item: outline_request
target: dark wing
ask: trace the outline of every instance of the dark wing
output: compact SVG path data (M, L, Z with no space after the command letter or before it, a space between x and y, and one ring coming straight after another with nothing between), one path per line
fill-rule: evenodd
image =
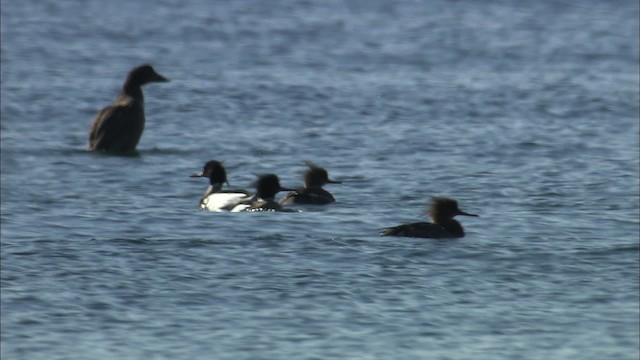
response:
M298 190L292 191L286 194L279 202L282 205L288 205L295 204L296 202L296 198L299 194L300 189Z
M122 135L125 131L127 118L131 110L130 106L123 104L113 104L101 110L96 116L92 124L89 134L89 150L100 150L109 151Z
M415 237L426 238L448 238L453 236L446 231L442 226L436 224L424 222L417 222L419 223L406 224L393 227L385 228L381 230L381 236Z
M289 192L283 199L279 200L282 205L299 204L305 204L324 205L329 204L335 202L334 197L330 193L323 189L313 188L305 188L301 189L297 189L296 191Z
M381 230L381 236L405 236L405 230L408 225L400 225L398 226L385 228Z

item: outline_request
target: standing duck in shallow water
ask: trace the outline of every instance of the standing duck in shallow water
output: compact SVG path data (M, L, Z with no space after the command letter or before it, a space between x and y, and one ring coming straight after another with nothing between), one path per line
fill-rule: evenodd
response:
M121 153L134 152L145 126L144 99L141 86L151 82L165 82L170 81L159 74L149 65L142 65L132 70L129 74L117 99L110 105L101 110L96 116L90 128L88 150Z
M242 200L248 200L251 194L245 190L223 190L222 188L224 183L228 183L226 171L221 161L211 160L204 165L202 172L191 175L191 177L205 177L209 179L210 184L201 200L199 205L201 209L218 212L223 211L230 211Z
M455 238L464 237L464 231L460 223L452 218L458 215L478 217L478 215L467 213L459 209L457 201L444 197L434 197L428 212L429 216L433 219L434 223L423 222L411 223L383 229L381 235L386 236L414 237L429 238Z
M280 200L280 205L301 204L307 204L322 205L335 202L333 195L321 187L329 183L334 184L339 184L342 182L331 180L329 177L327 172L324 168L317 166L308 160L306 163L309 169L304 176L304 187L288 193L284 198Z

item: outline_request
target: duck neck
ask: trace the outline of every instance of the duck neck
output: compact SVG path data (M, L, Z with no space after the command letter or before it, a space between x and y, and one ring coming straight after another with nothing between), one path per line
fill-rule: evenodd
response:
M136 99L142 101L144 100L143 94L141 88L142 87L137 84L130 82L132 81L127 81L123 87L121 94L122 95L128 96Z
M207 191L209 194L212 193L219 192L222 190L223 184L224 183L211 183Z

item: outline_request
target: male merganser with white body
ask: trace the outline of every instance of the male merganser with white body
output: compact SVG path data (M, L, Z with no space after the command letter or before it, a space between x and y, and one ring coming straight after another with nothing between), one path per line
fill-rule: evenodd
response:
M433 219L434 223L423 222L419 222L391 227L383 229L381 235L386 236L414 237L429 238L455 238L464 237L465 233L460 223L452 218L458 215L478 217L478 215L467 213L459 209L456 201L452 199L444 197L434 197L428 212L429 216Z
M251 193L245 190L223 190L222 188L224 183L228 183L226 171L221 161L211 160L204 165L202 172L191 175L191 177L208 177L210 184L201 200L199 205L201 209L218 212L225 211L231 211L241 201L251 198Z
M210 184L200 202L200 208L215 212L232 211L230 212L253 211L295 211L282 208L279 203L274 200L275 195L281 191L291 191L292 189L282 187L279 182L279 178L274 174L268 174L259 176L255 183L256 193L253 194L245 190L222 190L224 182L228 184L226 172L221 162L216 160L210 160L204 166L202 172L191 175L191 177L205 177L209 178Z

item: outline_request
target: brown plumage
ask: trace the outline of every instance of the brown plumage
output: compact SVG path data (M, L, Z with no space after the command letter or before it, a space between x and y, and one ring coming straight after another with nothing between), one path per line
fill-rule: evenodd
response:
M133 152L141 137L145 125L144 100L141 86L151 82L165 82L170 81L159 74L149 65L142 65L132 70L129 74L117 99L110 105L101 110L96 116L90 128L88 148L91 151L99 151L121 153Z
M266 174L264 175L260 175L255 184L256 192L254 196L246 200L241 201L232 211L294 211L287 209L283 209L279 203L274 200L277 193L283 191L292 191L293 189L283 187L280 185L279 178L274 174Z
M318 166L309 161L305 162L310 169L304 174L304 188L297 189L287 194L280 202L282 205L301 204L306 204L323 205L335 202L333 195L321 187L329 183L334 184L340 184L340 181L335 181L330 179L327 172L324 168Z
M460 223L452 218L458 215L478 217L478 215L467 213L459 209L457 201L446 197L434 197L428 212L434 223L423 222L411 223L383 229L381 235L386 236L414 237L431 238L453 238L464 237L464 231Z

